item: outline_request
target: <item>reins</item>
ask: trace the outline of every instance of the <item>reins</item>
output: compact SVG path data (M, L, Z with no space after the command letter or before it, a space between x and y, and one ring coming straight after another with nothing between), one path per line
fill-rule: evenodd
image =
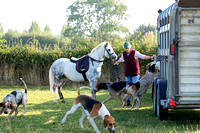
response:
M118 65L114 65L113 63L112 74L112 76L115 76L115 67L117 71L118 82L119 80L120 82L120 78L118 69Z
M89 56L88 56L92 61L99 62L104 62L110 60L110 57L109 59L101 60L97 60Z

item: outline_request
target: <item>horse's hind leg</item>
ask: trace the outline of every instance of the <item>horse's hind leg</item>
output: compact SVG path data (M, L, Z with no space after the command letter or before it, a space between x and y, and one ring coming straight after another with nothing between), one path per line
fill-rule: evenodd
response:
M53 91L53 98L54 104L58 104L57 100L56 99L56 89L59 83L59 79L55 78L54 80Z
M58 87L58 93L60 98L63 104L64 102L65 104L65 101L61 90L62 90L63 85L66 83L66 80L61 79L60 84Z

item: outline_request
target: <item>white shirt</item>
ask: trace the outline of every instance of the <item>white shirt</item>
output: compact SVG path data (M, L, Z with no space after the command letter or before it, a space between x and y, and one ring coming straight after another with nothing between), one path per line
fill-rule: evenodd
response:
M135 56L134 54L135 59L140 58L140 59L144 59L145 57L145 55L140 53L137 51L135 51ZM123 52L119 60L120 62L124 62L124 61ZM126 56L129 56L130 52L126 54L128 55Z

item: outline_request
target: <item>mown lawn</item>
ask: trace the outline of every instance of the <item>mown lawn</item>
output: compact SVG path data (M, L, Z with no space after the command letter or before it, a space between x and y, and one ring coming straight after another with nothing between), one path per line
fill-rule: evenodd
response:
M85 119L83 125L85 129L81 129L79 123L79 119L81 115L81 109L78 109L78 111L68 117L64 125L60 125L60 123L65 114L71 107L74 99L77 95L77 87L76 86L63 88L63 94L67 103L62 104L57 95L58 105L53 105L53 94L49 91L49 87L45 86L38 86L34 87L32 86L28 86L28 95L27 112L24 117L20 117L21 113L23 109L21 104L19 108L19 113L17 117L10 118L9 122L5 120L7 115L4 114L0 116L0 132L7 133L14 132L18 133L36 132L40 133L53 132L60 133L58 132L77 133L90 133L94 131L87 119ZM135 133L139 132L152 133L191 132L200 132L200 110L196 109L192 110L169 110L169 116L167 121L159 121L153 114L153 101L151 97L151 89L149 89L147 93L143 96L142 107L138 110L133 110L131 111L127 109L129 108L121 109L121 105L118 99L116 98L110 101L105 104L112 116L114 116L116 120L116 133ZM20 90L24 91L24 86L0 86L0 102L9 93L14 90ZM109 96L106 91L102 91L97 94L97 100L102 101ZM103 126L102 122L96 118L95 122L102 133L109 132L105 130L102 130ZM90 90L86 89L81 90L81 94L85 94L90 95Z

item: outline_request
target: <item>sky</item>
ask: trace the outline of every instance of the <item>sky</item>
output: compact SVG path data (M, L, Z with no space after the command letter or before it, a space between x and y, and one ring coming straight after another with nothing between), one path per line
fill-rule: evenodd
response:
M5 33L9 30L16 30L21 33L25 30L28 31L32 23L32 22L36 21L38 24L41 30L43 31L45 26L49 24L51 31L53 35L59 35L61 32L63 25L67 24L66 9L76 0L1 0L0 3L0 22L3 28ZM135 29L136 29L142 24L149 25L147 24L155 25L156 27L158 13L156 12L160 9L164 10L175 2L175 0L122 0L120 1L128 7L128 12L127 12L129 15L128 20L123 22L124 26L128 27L130 32L133 33Z

